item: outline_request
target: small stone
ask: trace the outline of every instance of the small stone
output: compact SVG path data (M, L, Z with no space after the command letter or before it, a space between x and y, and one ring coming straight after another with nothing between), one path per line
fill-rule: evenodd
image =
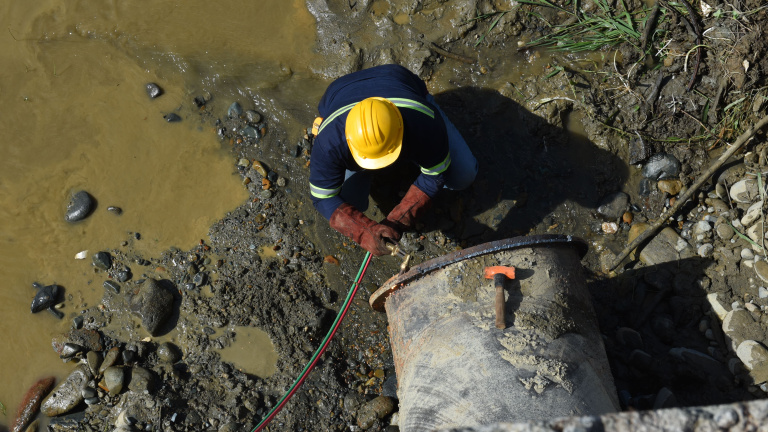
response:
M756 202L749 207L740 221L742 225L748 227L761 218L762 216L763 201L761 200Z
M128 270L123 270L116 273L116 278L118 282L123 283L131 279L132 275L130 271Z
M252 126L246 126L246 127L240 130L239 134L246 138L248 138L258 140L262 137L260 131L256 128Z
M381 419L390 414L394 409L394 404L391 398L384 396L378 396L378 397L365 404L358 410L357 423L359 427L365 430L371 427L377 419Z
M228 109L228 117L231 118L239 118L242 114L243 116L243 110L241 106L238 102L233 102Z
M615 234L618 230L618 225L614 222L603 222L601 226L603 233L608 234Z
M80 329L83 327L84 319L81 315L79 315L74 318L73 319L73 327L76 329Z
M679 161L674 156L664 153L658 153L650 157L648 161L642 170L643 177L653 180L658 180L676 177L679 173L680 167Z
M727 241L733 238L734 234L733 230L728 225L724 223L720 223L715 226L715 231L718 237L722 240Z
M181 353L178 348L173 344L169 342L165 342L158 346L157 353L159 359L163 362L172 364L178 362L181 358Z
M697 252L698 256L706 258L712 256L714 251L714 247L711 243L706 243L698 247Z
M102 362L102 358L100 353L96 351L89 351L86 355L86 363L88 366L90 371L93 376L97 376L101 373L98 372Z
M89 193L81 190L76 192L70 197L65 214L65 220L69 222L76 222L84 219L93 211L94 201Z
M728 312L725 307L720 301L718 297L719 297L717 293L711 293L706 296L708 302L712 310L715 314L721 321L724 320Z
M254 124L261 122L262 118L262 115L256 111L252 110L247 110L246 112L245 110L245 115L246 119L249 123Z
M110 280L108 280L103 283L104 288L111 290L112 292L116 294L120 292L120 286L117 282Z
M622 216L627 209L629 201L629 196L623 192L616 192L604 198L599 205L597 211L604 217L609 220L617 220Z
M751 249L747 248L743 248L740 253L741 258L745 260L752 260L756 257L754 253Z
M174 122L178 122L182 120L182 118L178 115L175 113L170 113L163 116L163 117L166 121L170 123Z
M616 335L619 342L623 345L631 349L642 349L644 346L642 337L640 333L633 329L626 327L622 327L617 330Z
M131 371L131 377L128 386L129 390L141 393L152 393L154 386L154 377L151 371L142 367L134 366Z
M93 265L98 268L105 271L110 269L112 262L111 255L107 252L102 251L95 254L92 256Z
M741 203L752 203L754 199L759 198L759 193L757 180L753 179L742 179L731 186L730 193L730 197L735 201Z
M767 262L763 260L759 260L761 261L756 261L754 265L755 271L758 276L762 281L767 282L768 282L768 262Z
M759 287L758 292L759 298L763 299L768 298L768 288L764 287L760 286L762 287Z
M662 192L666 193L670 195L677 195L681 191L682 187L682 182L679 180L666 179L664 180L659 180L657 184L658 189Z
M118 347L114 347L108 350L104 358L99 367L99 375L102 375L106 369L114 365L117 361L120 356L120 350Z
M125 375L123 367L117 367L113 366L108 368L104 372L104 376L103 380L105 385L111 396L114 396L118 394L122 391L124 382Z
M263 190L259 193L259 197L263 199L269 199L271 198L273 194L271 190Z
M634 216L632 212L626 211L622 216L622 221L627 224L631 224L633 220Z
M287 182L287 180L283 177L278 177L276 183L278 187L285 187Z
M238 160L238 164L236 164L240 167L247 167L251 164L249 160L245 158L242 158Z
M110 206L106 209L110 212L116 215L121 215L123 211L120 207L114 206Z
M149 97L153 99L158 97L163 94L163 90L155 83L148 83L145 85L145 89Z

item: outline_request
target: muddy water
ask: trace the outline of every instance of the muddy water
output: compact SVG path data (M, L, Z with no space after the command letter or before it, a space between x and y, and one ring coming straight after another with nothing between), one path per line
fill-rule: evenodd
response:
M233 161L209 127L199 121L190 106L191 89L238 96L236 89L258 88L293 75L301 76L311 58L305 53L314 40L313 21L300 0L280 0L208 2L204 0L119 2L107 1L31 2L12 0L0 4L0 107L0 236L0 308L5 346L0 352L0 402L8 408L8 417L0 421L7 425L24 391L39 377L52 374L62 378L73 367L58 360L50 347L50 335L67 329L80 308L99 302L103 288L94 276L90 258L96 251L120 248L138 232L142 238L128 245L148 258L169 247L189 248L205 237L211 223L242 203L248 196L235 173ZM65 319L59 321L46 312L31 314L29 308L34 295L33 282L61 284L66 290ZM94 196L99 204L89 219L73 224L63 221L68 194L83 188ZM159 82L166 94L151 101L143 90L147 82ZM167 124L162 115L176 111L184 121ZM110 205L124 209L120 217L105 210ZM74 260L79 251L88 251L86 260Z

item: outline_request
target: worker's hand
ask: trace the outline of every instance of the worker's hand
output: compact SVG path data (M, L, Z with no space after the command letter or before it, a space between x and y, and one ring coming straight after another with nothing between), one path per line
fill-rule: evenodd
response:
M431 200L424 192L414 185L411 186L401 201L389 214L386 219L385 223L390 226L395 227L399 232L412 229L416 221L429 207Z
M395 229L390 226L377 223L366 216L361 212L348 203L344 203L335 210L330 219L330 226L345 235L376 256L389 254L385 239L392 239L395 241L400 238L400 233Z

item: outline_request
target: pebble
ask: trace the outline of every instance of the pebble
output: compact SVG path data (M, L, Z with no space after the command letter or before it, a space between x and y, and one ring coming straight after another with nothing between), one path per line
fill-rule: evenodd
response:
M115 293L116 294L120 292L120 286L117 282L110 280L106 280L103 284L104 288L108 289Z
M105 271L111 269L112 262L111 255L107 252L102 251L97 253L92 256L93 265L98 268Z
M117 361L120 355L120 349L117 347L113 347L108 351L104 357L103 361L102 361L98 371L101 376L106 369L114 365Z
M229 118L239 118L242 114L243 116L243 110L241 106L238 102L233 102L228 109L228 110L227 114Z
M680 169L679 161L673 156L666 153L657 153L650 157L642 170L643 177L654 180L658 180L676 177L679 173Z
M131 373L131 378L128 384L129 390L141 393L149 393L153 391L154 383L154 377L151 371L142 367L137 366L132 368Z
M730 193L731 199L739 203L750 203L759 196L757 181L753 179L742 179L731 186Z
M149 97L153 99L158 97L163 94L163 91L160 86L155 83L148 83L145 85L145 89Z
M122 270L118 272L117 272L116 276L115 276L118 282L122 283L126 282L131 279L132 275L132 273L128 270Z
M599 205L597 210L600 215L610 220L616 220L622 217L622 216L628 207L629 197L625 192L616 192L604 198Z
M178 362L181 358L181 353L179 349L173 344L169 342L164 342L158 346L157 353L159 359L163 362L172 364Z
M761 200L756 202L749 207L740 221L743 226L750 226L762 217L763 200Z
M86 362L92 375L96 376L100 375L99 369L102 363L102 358L100 353L96 351L89 351L86 355Z
M116 215L121 215L123 211L122 208L115 206L109 206L106 210Z
M76 192L70 197L65 214L65 220L69 222L76 222L85 219L92 211L94 203L92 196L86 191L81 190Z
M628 146L629 150L629 164L634 165L642 162L646 159L651 155L652 149L645 141L637 137L630 139Z
M239 134L246 138L254 139L257 140L261 138L261 132L256 128L252 126L247 126L245 127L239 131Z
M662 192L664 192L670 195L676 195L681 192L682 187L682 183L680 180L667 179L663 180L659 180L657 184L658 189Z
M701 257L705 257L704 258L712 256L714 251L714 247L711 243L707 243L699 246L697 250L697 254Z
M278 177L276 183L278 187L285 187L287 183L287 180L283 177Z
M614 222L603 222L601 226L602 231L606 234L615 234L618 230L618 224Z
M754 268L756 273L761 280L765 282L768 282L768 262L764 261L765 260L755 261Z
M728 241L733 238L734 234L733 230L728 225L724 223L716 224L715 231L718 237L724 241Z
M182 120L180 116L175 113L170 113L163 116L163 117L166 121L170 123L174 122L178 122Z
M114 396L118 394L122 391L124 382L125 374L123 367L117 367L113 366L108 368L104 371L104 375L103 382L110 395Z
M768 288L764 287L760 286L762 287L759 287L758 292L759 298L763 299L768 298Z
M246 119L249 123L254 124L261 122L262 118L262 115L256 111L252 110L247 110L246 112L245 110L245 115Z
M269 199L271 198L273 194L271 190L262 190L259 194L260 198L265 199Z
M357 423L360 428L366 430L372 426L377 419L381 419L390 414L394 409L394 404L391 398L384 396L379 396L365 404L358 410Z

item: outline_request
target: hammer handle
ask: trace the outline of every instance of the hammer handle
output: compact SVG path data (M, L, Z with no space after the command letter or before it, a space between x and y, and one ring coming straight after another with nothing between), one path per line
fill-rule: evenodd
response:
M495 309L496 319L495 324L496 328L500 329L504 329L506 327L505 318L505 306L504 283L505 276L497 273L494 277L494 282L496 291L495 300Z

